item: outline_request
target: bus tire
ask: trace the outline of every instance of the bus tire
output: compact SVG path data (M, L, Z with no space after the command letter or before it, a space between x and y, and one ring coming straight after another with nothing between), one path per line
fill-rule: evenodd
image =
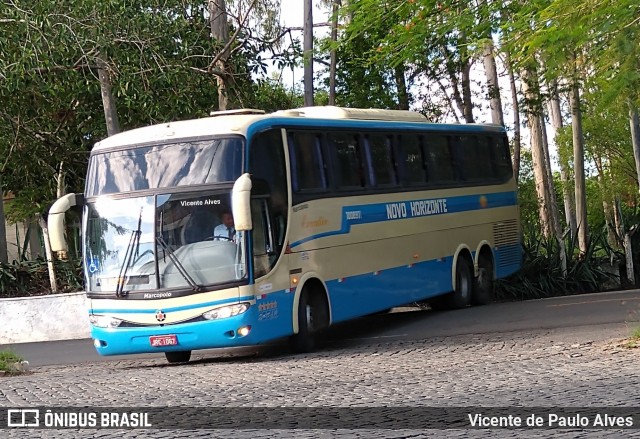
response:
M169 352L165 352L165 356L168 362L172 364L175 363L185 363L189 361L191 356L191 351L171 351Z
M450 308L454 309L458 309L466 307L470 304L473 291L474 278L471 265L466 257L459 257L456 266L456 283L454 291L449 297Z
M312 351L316 348L318 333L328 326L328 315L326 302L323 295L317 292L313 294L310 289L304 288L300 297L298 309L298 333L291 336L291 349L296 353L307 353Z
M478 275L474 281L472 300L472 305L485 305L495 301L494 282L494 277L493 262L491 256L480 256L478 263Z

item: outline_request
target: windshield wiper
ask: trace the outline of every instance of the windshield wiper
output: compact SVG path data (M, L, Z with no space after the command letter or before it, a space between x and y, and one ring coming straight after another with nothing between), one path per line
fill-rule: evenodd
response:
M127 294L123 291L126 280L126 274L130 266L134 253L138 251L141 232L141 228L142 208L141 208L138 222L137 229L132 231L129 242L126 248L123 264L121 265L117 281L115 294L117 298Z
M173 251L163 239L159 234L156 238L157 243L159 244L169 257L169 258L173 263L182 277L191 287L195 292L199 292L201 290L201 286L198 285L189 274L179 260L175 255Z

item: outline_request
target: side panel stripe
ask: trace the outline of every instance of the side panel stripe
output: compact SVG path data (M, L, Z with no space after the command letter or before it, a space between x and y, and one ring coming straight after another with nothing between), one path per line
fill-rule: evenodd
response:
M303 238L290 244L292 248L316 239L349 233L352 225L401 220L429 216L466 212L481 209L503 207L516 205L517 197L514 191L505 192L424 199L412 200L388 203L381 203L346 206L342 207L341 226L338 230L320 233Z

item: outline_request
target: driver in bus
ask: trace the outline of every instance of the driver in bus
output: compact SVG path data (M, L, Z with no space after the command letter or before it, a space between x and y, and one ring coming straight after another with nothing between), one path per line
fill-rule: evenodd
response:
M226 210L222 212L220 218L222 223L214 228L213 239L216 240L227 240L231 242L235 242L235 238L236 232L234 226L234 221L231 211Z

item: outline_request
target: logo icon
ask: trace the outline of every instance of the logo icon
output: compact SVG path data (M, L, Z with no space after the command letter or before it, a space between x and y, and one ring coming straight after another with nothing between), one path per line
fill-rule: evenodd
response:
M39 409L8 409L7 412L7 427L39 427L40 424L39 419Z
M155 317L158 322L163 322L166 318L166 314L161 310L157 310L155 314Z

